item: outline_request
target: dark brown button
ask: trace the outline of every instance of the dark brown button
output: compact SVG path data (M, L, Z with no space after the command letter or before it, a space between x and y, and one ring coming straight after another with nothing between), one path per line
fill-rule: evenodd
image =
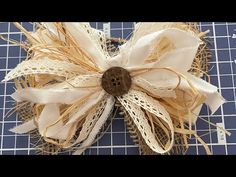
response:
M105 91L110 94L114 96L120 96L124 94L128 93L129 90L131 86L131 78L129 72L123 68L119 67L113 67L104 72L104 73L102 77L102 86Z

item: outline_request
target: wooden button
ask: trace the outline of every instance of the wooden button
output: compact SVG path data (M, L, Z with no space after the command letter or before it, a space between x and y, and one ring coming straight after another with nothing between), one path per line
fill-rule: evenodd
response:
M120 96L124 94L128 93L129 90L131 86L131 78L129 72L123 68L119 67L113 67L104 72L104 73L102 77L102 86L105 91L110 94L114 96Z

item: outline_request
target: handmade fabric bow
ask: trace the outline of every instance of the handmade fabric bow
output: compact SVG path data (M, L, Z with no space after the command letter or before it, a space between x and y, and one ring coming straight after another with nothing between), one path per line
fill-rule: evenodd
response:
M191 128L196 121L203 103L207 103L213 114L224 101L216 87L199 78L201 71L201 63L204 58L198 57L201 53L200 46L206 45L201 38L206 34L198 31L189 24L181 23L138 23L135 27L132 37L120 47L117 53L112 55L107 49L105 34L90 27L88 23L41 23L35 32L29 32L16 22L17 27L26 35L28 42L19 44L28 51L28 58L7 74L4 81L15 80L17 90L11 96L20 105L27 104L31 108L32 116L25 115L25 123L15 127L10 131L22 134L37 129L42 138L48 143L53 144L62 149L76 147L74 154L80 154L93 143L112 111L117 100L125 113L125 118L128 125L132 125L131 132L136 135L143 152L151 152L159 154L169 153L178 140L176 135L180 133L183 144L187 146L187 138L192 134L202 143L201 139ZM204 144L205 149L210 153L208 147Z

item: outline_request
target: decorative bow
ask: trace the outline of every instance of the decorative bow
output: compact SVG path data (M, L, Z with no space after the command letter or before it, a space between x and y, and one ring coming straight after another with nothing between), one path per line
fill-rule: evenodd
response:
M175 134L184 134L184 143L187 144L186 135L194 135L202 144L202 141L191 128L197 118L203 103L207 103L213 114L224 101L216 87L196 76L196 72L189 72L193 68L193 64L200 46L205 43L200 39L205 33L193 31L186 23L138 23L130 40L120 46L117 54L112 57L107 50L105 34L90 27L88 23L42 23L35 32L29 32L16 22L17 27L26 35L28 42L19 44L28 51L28 58L7 74L4 81L15 80L17 90L12 94L12 98L19 103L31 103L33 115L22 124L10 130L16 133L26 133L36 129L46 142L53 144L63 149L74 147L78 148L73 154L80 154L93 143L97 135L112 112L115 102L119 102L123 109L127 118L137 131L142 142L152 152L162 154L170 152L175 142ZM209 148L205 145L206 151L210 153Z

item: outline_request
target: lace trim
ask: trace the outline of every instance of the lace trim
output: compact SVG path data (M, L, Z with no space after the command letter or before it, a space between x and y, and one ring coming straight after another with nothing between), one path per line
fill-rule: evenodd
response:
M3 81L8 81L13 79L19 77L27 75L36 74L49 74L66 77L71 78L69 77L75 76L78 70L79 69L77 65L64 61L55 60L45 59L40 59L36 60L28 60L24 61L18 65L15 69L12 70L8 73Z

